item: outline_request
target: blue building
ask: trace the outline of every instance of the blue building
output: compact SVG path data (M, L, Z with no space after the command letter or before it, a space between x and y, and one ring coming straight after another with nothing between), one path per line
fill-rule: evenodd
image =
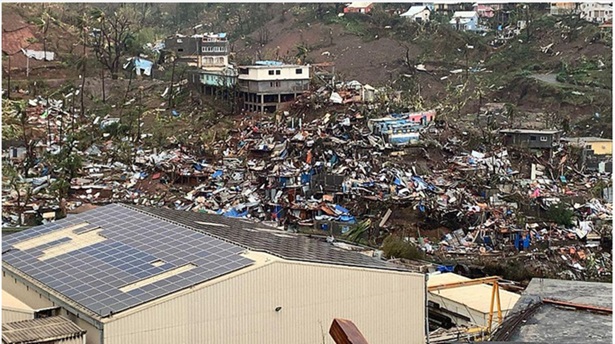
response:
M455 30L468 31L474 31L478 30L478 26L479 18L478 13L474 11L456 11L453 16L449 23Z

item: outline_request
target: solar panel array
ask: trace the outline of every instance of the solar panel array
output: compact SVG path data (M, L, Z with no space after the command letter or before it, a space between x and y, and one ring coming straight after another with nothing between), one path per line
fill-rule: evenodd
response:
M166 218L212 235L248 248L253 251L266 252L290 260L308 261L321 263L402 271L410 271L406 267L368 256L358 252L338 248L322 239L311 238L304 235L296 235L286 232L271 230L263 230L257 229L264 226L255 224L254 222L222 217L218 215L194 212L188 212L162 208L139 207L133 206L148 213ZM211 222L227 225L225 227L207 225Z
M253 261L240 255L245 249L235 245L120 205L108 205L52 223L32 228L3 238L2 251L10 250L3 255L3 260L7 263L92 311L102 316L118 312L251 265ZM82 233L100 227L100 233L106 240L44 260L39 259L45 249L68 242L71 238L61 238L48 243L24 250L11 249L12 245L84 222L90 225L72 231ZM190 264L196 264L194 268L127 292L122 292L120 288L144 279Z

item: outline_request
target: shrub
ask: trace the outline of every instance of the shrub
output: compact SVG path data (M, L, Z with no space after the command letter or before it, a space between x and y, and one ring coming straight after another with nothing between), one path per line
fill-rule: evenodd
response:
M572 224L572 219L574 214L573 211L563 204L559 203L558 204L552 205L547 211L546 215L548 219L560 225L571 226Z
M423 259L424 255L419 249L419 248L412 243L395 234L391 234L385 238L382 245L382 249L385 257L389 258L393 257L397 258L416 259Z

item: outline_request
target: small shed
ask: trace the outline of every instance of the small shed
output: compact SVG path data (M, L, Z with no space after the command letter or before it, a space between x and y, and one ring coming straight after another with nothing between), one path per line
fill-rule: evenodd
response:
M430 16L431 12L428 6L411 6L409 10L404 13L403 13L399 16L418 22L427 22L430 20Z
M81 344L85 342L85 331L69 320L61 316L34 319L2 324L2 344L27 344L43 343L66 344Z
M456 11L453 16L449 23L454 29L464 31L476 31L478 28L478 23L479 17L476 11Z

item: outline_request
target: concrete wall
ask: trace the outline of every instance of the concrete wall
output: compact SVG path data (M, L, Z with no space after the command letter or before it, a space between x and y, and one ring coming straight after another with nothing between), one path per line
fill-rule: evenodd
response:
M255 93L267 93L271 94L286 93L298 93L308 89L309 85L309 80L280 80L278 81L249 81L247 87L243 83L243 86L240 82L240 90L244 92Z
M328 334L331 321L337 317L351 319L371 343L425 343L425 285L424 276L420 274L411 274L293 262L274 261L252 270L208 285L178 297L131 312L105 324L105 344L168 343L171 338L173 343L307 343L334 343Z
M529 148L551 148L553 144L554 136L550 134L546 134L534 133L531 134L527 133L509 133L505 135L504 140L506 144L522 146L525 146Z
M54 307L55 305L52 301L42 294L38 293L35 289L29 287L12 277L7 273L3 270L2 283L2 289L5 290L30 307L34 309L38 309Z
M240 74L238 79L264 81L283 80L310 80L310 69L308 66L294 65L287 65L285 66L272 66L264 67L260 66L256 67L243 67L248 69L248 74ZM297 70L301 70L301 73L297 73ZM271 70L274 74L269 74Z

